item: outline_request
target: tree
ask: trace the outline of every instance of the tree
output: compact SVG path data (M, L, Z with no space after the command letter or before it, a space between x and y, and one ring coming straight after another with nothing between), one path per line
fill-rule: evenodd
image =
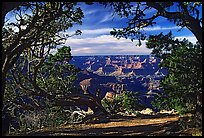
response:
M193 44L184 39L183 41L179 41L178 39L174 40L172 36L171 32L163 36L162 33L158 35L150 35L147 44L147 48L153 48L152 54L154 54L158 57L162 58L163 62L159 66L162 67L167 68L169 73L166 77L162 79L161 84L163 87L164 91L162 94L163 99L161 100L156 99L155 101L159 102L158 107L164 108L167 104L169 109L175 107L177 103L178 106L182 106L183 110L188 111L196 110L197 106L201 109L202 81L202 57L201 46L198 44ZM166 98L170 96L172 98Z
M79 24L83 23L81 21L83 14L80 8L75 7L76 3L62 2L48 2L42 3L36 2L32 2L27 4L21 8L17 8L13 11L16 15L16 22L8 23L5 24L2 29L2 36L3 34L2 43L3 44L2 51L2 75L3 85L5 80L5 76L9 69L11 69L21 54L25 49L35 51L36 47L40 48L41 45L43 50L43 48L47 47L48 51L57 45L61 44L65 41L66 37L60 36L59 32L67 29L71 27L75 23ZM31 11L31 15L27 14ZM2 98L4 94L2 91ZM43 58L38 58L41 59Z
M35 71L32 80L35 87L35 91L38 91L38 87L36 84L36 80L37 72L41 64L44 62L46 53L49 53L51 48L55 48L56 46L65 42L67 36L60 36L59 32L67 29L71 27L74 23L81 24L81 20L83 16L81 9L76 7L76 3L62 2L30 2L26 3L9 3L11 5L5 4L5 8L3 11L2 19L4 19L7 12L11 10L16 15L15 17L16 21L3 23L2 30L2 93L3 102L4 98L6 76L9 70L13 68L14 64L19 60L22 53L31 53L34 58L35 56ZM3 108L3 103L2 108L3 112L7 112L7 108ZM29 55L24 54L25 57ZM21 105L24 103L18 103ZM22 4L24 5L19 7Z
M140 44L141 46L141 44L140 40L144 40L148 37L143 29L143 28L155 25L156 24L155 20L160 17L163 17L174 23L176 25L182 28L185 27L189 29L195 36L200 44L202 45L202 17L200 17L200 12L198 8L202 6L202 2L137 2L135 5L129 2L113 2L109 3L101 3L106 6L109 5L113 7L117 14L121 15L121 17L125 17L129 18L129 20L127 26L122 29L116 30L115 28L111 33L112 35L118 38L124 37L125 38L129 38L133 41L135 39L139 39ZM146 16L146 12L147 12L152 9L156 10L155 11L154 14L149 16ZM176 7L176 11L172 11L171 9L172 7Z
M147 44L147 48L154 48L152 53L159 57L163 59L163 61L160 66L168 69L168 75L162 79L160 84L163 88L163 92L157 95L153 102L153 105L160 109L174 109L181 114L189 112L193 113L193 117L195 117L193 122L200 127L202 120L201 115L202 117L202 48L200 44L193 44L184 39L185 40L179 41L178 39L174 40L172 36L171 32L163 36L162 32L160 35L150 35Z
M11 69L18 59L23 52L28 53L23 55L28 56L29 53L36 58L32 59L35 60L34 64L32 65L34 68L34 74L32 77L32 83L34 87L34 90L38 92L43 95L47 95L39 87L36 83L36 79L38 70L44 61L46 56L50 51L50 49L54 48L58 45L63 44L67 37L82 33L78 29L75 34L60 35L60 32L68 29L75 24L82 24L83 13L81 9L75 5L78 3L68 2L30 2L20 7L15 8L13 12L16 14L16 18L17 22L5 23L2 29L2 36L3 34L2 43L3 44L2 51L2 64L3 62L2 71L2 97L4 97L4 93L5 79L7 73L9 69ZM82 99L86 97L87 98L91 98L87 95L82 97ZM77 103L80 104L80 99L76 99ZM93 104L89 104L93 108L95 108ZM85 101L89 100L91 99L87 99Z
M64 56L69 60L71 56L70 53L70 49L62 48L56 56L49 55L51 49L56 48L56 46L65 43L66 38L81 33L78 29L75 34L61 35L61 31L67 30L75 24L82 24L83 13L80 8L76 6L76 3L68 2L28 2L19 7L19 3L5 10L2 18L5 17L6 12L13 9L15 15L16 21L8 23L3 23L2 30L2 96L4 103L2 110L3 112L7 112L9 108L5 105L15 104L19 106L24 110L34 110L37 108L41 108L41 105L33 99L33 105L26 104L20 97L25 94L29 98L39 96L53 102L53 105L62 107L69 106L86 105L92 108L94 112L101 111L105 113L107 112L102 106L100 102L94 99L94 97L90 95L74 94L68 94L71 90L71 84L65 84L65 80L61 74L64 68L69 70L63 73L72 73L70 74L66 74L71 76L66 83L70 83L75 78L70 75L76 73L70 65L61 64L64 66L60 66L59 70L53 69L53 67L59 68L57 67L59 66L51 64L58 60L60 63ZM7 95L4 94L6 81L10 81L11 77L14 79L14 86L17 86L17 90L15 87L10 87L6 86L7 91ZM48 73L49 78L47 83L42 75L47 75L44 73ZM60 84L61 87L54 88L50 83L52 80L54 85ZM22 95L18 95L15 93L20 90ZM54 78L54 75L58 75L58 78ZM57 95L61 95L57 99L55 99ZM65 56L61 53L65 52ZM47 67L51 67L49 71ZM16 99L12 101L8 99ZM48 59L49 62L44 62Z
M44 111L44 115L48 120L51 113L50 110L55 109L53 110L58 110L54 112L62 112L64 107L68 108L68 105L58 105L58 107L55 106L55 102L60 98L64 98L68 95L72 93L77 93L77 89L73 87L73 83L79 70L72 65L68 64L68 61L72 58L69 47L64 46L64 47L58 49L57 53L53 55L51 54L46 57L46 61L42 63L42 65L37 69L35 65L35 56L30 57L29 53L23 53L24 56L21 56L19 60L15 63L13 68L7 73L7 78L5 90L5 98L3 106L8 110L9 109L13 119L16 119L22 121L22 116L27 116L23 119L28 118L29 114L32 117L31 113L36 116L38 116L38 120L32 120L40 123L39 120L44 117L35 114L39 114ZM21 112L19 111L23 111L23 112L16 114L16 112ZM33 78L36 78L36 81L33 81ZM39 88L37 91L35 87Z
M70 52L70 48L65 46L58 49L57 53L53 55L51 54L46 57L45 62L42 62L41 65L35 63L37 58L25 52L14 65L14 66L7 74L7 79L4 103L3 104L6 113L11 113L14 118L22 118L19 116L28 116L25 118L32 118L33 115L39 114L42 112L47 113L44 116L49 115L46 118L54 123L59 122L65 121L70 118L69 114L65 113L65 110L68 110L74 106L87 105L96 113L100 111L106 112L103 108L99 100L95 99L92 95L85 95L81 94L79 90L74 87L73 83L79 70L72 65L68 64L69 60L72 58ZM18 112L23 109L23 113L17 115L13 112ZM39 122L43 116L38 115L37 115L39 120L32 120ZM54 118L50 119L49 118L50 115L54 117ZM88 119L92 119L90 115ZM28 123L24 120L25 124ZM55 117L56 121L53 120ZM50 124L49 122L46 123Z

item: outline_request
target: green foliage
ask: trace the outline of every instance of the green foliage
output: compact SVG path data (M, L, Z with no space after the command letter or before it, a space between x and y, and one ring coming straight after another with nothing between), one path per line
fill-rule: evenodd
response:
M63 108L59 106L50 106L50 108L48 108L48 116L49 114L46 125L49 127L55 127L60 125L66 122L68 118L66 114L67 113L65 113Z
M152 49L152 53L163 60L159 67L167 68L169 72L167 76L162 80L160 85L163 87L164 92L158 95L155 99L152 104L160 109L176 109L179 113L183 114L187 112L194 112L202 114L201 110L202 108L202 51L201 53L202 45L202 17L200 13L200 6L202 6L202 2L137 2L134 6L127 2L125 4L116 2L109 3L115 10L118 14L129 19L127 26L121 29L114 29L109 33L119 39L122 37L128 39L132 40L139 39L139 47L142 43L141 44L141 40L148 38L148 42L146 44L148 48ZM193 44L184 39L183 41L175 40L172 36L172 31L164 36L162 32L158 35L151 35L147 36L144 29L147 27L151 27L156 24L156 20L159 17L163 17L172 22L177 26L180 27L179 31L185 27L189 29L195 36L198 41L197 44ZM149 16L146 16L146 12L151 9L155 10L153 14ZM171 10L172 7L174 7L176 11Z
M67 115L64 110L63 106L59 107L54 105L53 101L54 101L69 94L74 92L77 93L78 91L73 85L73 83L79 70L72 65L68 64L69 60L73 57L71 56L70 51L71 51L69 47L62 47L58 49L57 53L53 55L49 55L46 60L39 68L38 72L36 76L36 82L37 88L44 90L47 93L43 94L39 94L36 88L34 88L32 79L33 78L29 76L35 73L35 67L30 67L30 71L25 72L26 66L25 61L29 60L26 58L20 58L18 63L14 65L17 67L13 69L7 74L8 81L7 79L4 104L11 114L13 118L19 118L23 115L29 112L25 111L19 115L14 114L14 110L25 110L25 106L32 107L27 110L33 109L31 110L37 110L41 113L41 110L45 110L47 115L47 119L43 125L46 126L57 126L67 121L69 117ZM25 122L21 128L27 132L27 123ZM50 95L54 98L50 100L46 98L47 95ZM29 115L25 118L30 118L31 121L34 115ZM37 124L38 127L40 118L36 119L38 120L34 120ZM31 130L37 127L30 127ZM22 104L22 107L18 106ZM18 74L18 78L16 77ZM30 90L32 93L31 95Z
M54 106L53 102L56 98L61 97L73 91L77 92L76 88L73 88L73 82L76 78L77 71L79 70L68 64L68 62L71 58L70 47L61 47L56 55L49 55L51 49L56 48L56 46L64 43L67 38L81 33L78 29L75 34L71 34L62 35L61 32L70 28L75 24L82 24L83 13L76 3L70 2L26 2L21 6L10 11L16 17L14 21L4 23L2 27L2 75L2 83L5 84L5 91L3 86L2 89L3 107L2 112L9 112L13 118L19 119L21 115L25 114L29 111L43 110L48 107L50 108ZM60 113L61 109L60 108L58 117L64 116ZM49 101L48 96L51 96L53 101ZM22 113L15 114L16 110ZM57 119L60 124L62 119Z
M83 13L81 9L75 5L77 3L67 2L28 2L22 6L10 11L16 18L16 20L9 22L5 22L2 28L2 44L3 48L2 55L2 84L5 84L5 95L4 92L4 87L2 94L4 99L4 103L9 103L9 101L12 106L20 104L16 100L12 100L18 97L22 97L23 95L32 97L32 93L39 93L38 84L40 88L47 88L45 87L42 75L43 70L48 70L53 74L57 68L60 68L59 72L52 76L52 79L50 79L50 85L56 81L55 76L62 74L63 69L67 71L67 75L70 75L70 79L65 83L69 88L68 82L70 85L72 80L75 79L73 66L69 65L56 66L55 65L56 69L50 66L51 71L46 65L41 66L45 59L48 55L51 49L55 48L58 45L65 43L66 38L74 35L60 35L60 31L66 30L70 28L75 24L82 24ZM65 57L68 61L71 59L70 48L60 49L67 54ZM69 71L73 71L73 74L68 74ZM79 34L79 30L77 30L75 34ZM7 82L3 81L6 77ZM63 58L60 54L59 58ZM50 65L54 65L51 62ZM53 87L53 91L56 89ZM57 56L53 57L58 58Z
M153 53L159 56L164 61L159 66L167 68L169 73L165 78L161 80L161 85L165 91L154 100L153 105L154 105L161 109L165 108L168 109L175 109L181 114L195 110L200 110L202 106L201 98L202 92L202 56L201 47L198 43L194 45L186 40L180 41L172 39L171 33L165 35L159 34L161 35L150 36L147 45L149 48L153 48ZM164 41L164 37L168 38L169 40ZM155 40L158 40L159 43L155 43ZM154 49L159 49L157 50Z
M59 48L57 53L54 55L50 55L47 57L47 61L44 62L40 70L39 71L37 82L41 88L45 89L48 93L56 95L58 98L61 97L65 96L67 94L72 92L74 86L72 85L75 80L76 80L76 76L77 74L80 70L76 68L72 65L68 64L68 61L72 59L70 52L71 51L69 47L64 46L64 47Z
M119 99L120 102L121 100L121 104L124 109L129 112L134 112L132 111L137 110L141 108L141 105L139 103L138 92L132 92L126 91L122 94L123 95L118 97Z
M202 128L202 69L202 46L199 44L193 44L184 39L181 41L173 39L171 32L166 35L161 34L157 35L151 35L147 43L147 47L153 49L152 53L159 57L163 59L163 63L160 63L160 67L168 68L168 75L161 80L160 86L163 87L163 92L153 99L152 105L160 109L166 109L168 110L175 109L179 114L184 115L190 112L193 116L181 118L178 123L181 129L185 129L191 127Z
M138 92L124 91L121 95L117 95L111 100L109 100L105 98L101 101L102 103L102 104L107 111L113 114L119 112L124 112L126 111L130 113L134 112L135 110L139 110L143 108L142 104L141 106L138 96L139 98Z
M109 113L113 114L117 112L116 109L117 104L118 106L118 102L114 97L113 101L108 100L104 98L104 99L101 100L102 105Z

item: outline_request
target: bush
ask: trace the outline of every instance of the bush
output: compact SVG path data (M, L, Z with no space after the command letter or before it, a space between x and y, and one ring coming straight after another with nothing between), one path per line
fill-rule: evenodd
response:
M107 100L105 97L102 101L101 100L102 104L107 111L113 114L119 112L124 112L126 111L130 113L134 112L135 110L139 110L144 107L140 104L140 99L137 97L139 97L138 92L126 91L123 92L123 93L119 95L120 94L116 94L113 99L114 100Z

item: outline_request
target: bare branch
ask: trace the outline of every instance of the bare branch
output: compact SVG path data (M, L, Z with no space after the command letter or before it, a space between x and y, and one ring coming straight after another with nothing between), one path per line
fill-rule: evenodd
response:
M148 26L152 24L155 19L160 16L160 13L156 12L158 13L155 13L152 17L144 19L141 19L137 22L140 22L135 26L138 27L143 28Z

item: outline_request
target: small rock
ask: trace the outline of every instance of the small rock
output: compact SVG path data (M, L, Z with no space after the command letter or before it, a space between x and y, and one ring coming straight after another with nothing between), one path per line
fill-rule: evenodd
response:
M152 109L148 108L146 108L146 109L139 112L142 114L153 115L154 113Z

